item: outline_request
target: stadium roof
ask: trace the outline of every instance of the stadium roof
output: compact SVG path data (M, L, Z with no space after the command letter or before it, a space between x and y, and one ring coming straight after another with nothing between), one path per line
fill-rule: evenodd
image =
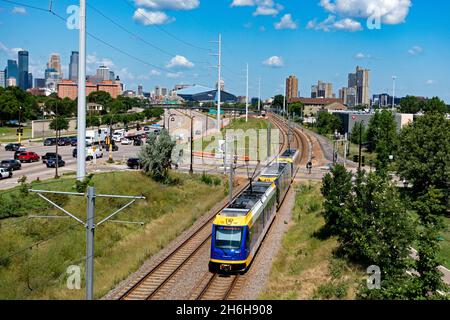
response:
M197 94L212 91L216 89L214 89L199 85L193 85L193 86L181 89L177 91L176 90L177 95L193 95Z
M218 90L198 85L194 85L194 86L186 88L176 91L176 94L183 99L187 101L204 102L217 102L217 96ZM237 102L237 97L232 94L226 92L221 89L221 101L227 103Z

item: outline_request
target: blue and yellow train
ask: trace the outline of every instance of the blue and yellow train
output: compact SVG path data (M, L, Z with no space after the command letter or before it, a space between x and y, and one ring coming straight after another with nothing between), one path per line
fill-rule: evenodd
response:
M289 188L297 167L298 150L291 150L282 154L277 163L271 165L264 170L256 182L251 183L237 198L217 215L213 222L212 233L211 254L209 264L210 272L230 273L235 272L245 272L251 263L271 224Z

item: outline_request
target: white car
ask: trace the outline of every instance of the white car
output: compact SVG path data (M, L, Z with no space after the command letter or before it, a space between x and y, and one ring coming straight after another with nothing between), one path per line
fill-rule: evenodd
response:
M96 160L103 157L103 153L101 149L97 147L93 148L87 148L86 151L86 158L93 159L95 155Z
M121 140L123 137L122 135L118 134L114 134L113 136L113 140L116 142L121 142Z
M131 145L133 143L132 140L131 140L127 138L122 138L121 140L121 144L124 145Z
M11 178L12 176L12 172L4 168L0 168L0 180L7 178Z

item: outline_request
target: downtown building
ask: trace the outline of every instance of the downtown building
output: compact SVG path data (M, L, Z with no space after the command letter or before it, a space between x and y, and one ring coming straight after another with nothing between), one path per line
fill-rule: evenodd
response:
M333 84L331 83L326 83L318 80L318 84L311 87L311 98L321 98L330 99L335 98L335 96L333 92Z
M29 71L29 55L28 51L19 51L18 54L18 76L16 80L18 80L17 82L19 87L24 90L31 88L32 84L33 83L29 83L30 79L32 80L32 76L30 76Z
M76 82L78 81L79 63L79 52L77 51L72 51L70 59L69 68L69 80Z
M350 73L348 76L348 86L340 89L339 94L340 99L342 99L347 106L352 107L360 105L366 106L370 106L370 70L362 68L358 66L355 73Z
M287 100L287 101L291 101L291 100L299 97L298 84L298 79L293 74L286 79L286 91L285 96Z
M106 80L101 82L97 84L90 82L86 82L86 96L93 92L102 91L106 92L110 94L113 99L117 98L122 92L122 88L119 77L116 81ZM58 97L62 99L67 98L74 100L78 97L78 85L76 82L69 80L61 80L58 84L57 89L58 93Z

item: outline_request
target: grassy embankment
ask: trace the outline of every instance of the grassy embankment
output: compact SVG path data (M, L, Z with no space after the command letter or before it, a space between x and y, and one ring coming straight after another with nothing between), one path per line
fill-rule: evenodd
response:
M116 284L133 272L148 258L166 246L173 239L189 227L203 214L224 198L224 183L217 185L211 185L201 182L201 175L173 175L180 180L179 184L167 186L155 182L139 172L118 172L96 175L93 180L98 193L110 194L145 195L147 200L139 200L115 219L145 223L142 227L138 224L128 224L106 223L96 230L95 241L95 297L99 298L106 293ZM82 269L82 286L84 282L85 228L69 219L29 219L23 217L0 220L0 238L2 242L0 248L0 299L84 299L84 287L79 290L68 290L66 285L67 277L66 270L71 265L79 265ZM85 198L59 196L52 199L84 220L86 216ZM96 221L113 212L127 202L123 200L98 198L96 202ZM35 189L44 189L73 191L74 179L66 177L55 183L32 184ZM48 207L37 212L29 212L29 214L48 215L64 215ZM50 240L28 249L30 245L50 238Z
M263 119L250 117L246 123L245 118L239 118L230 120L230 124L221 130L222 135L221 139L223 139L225 134L225 130L242 130L244 133L248 130L256 130L256 134L258 130L269 128L268 127L268 119ZM215 149L217 146L216 139L216 135L205 136L201 141L202 145L200 146L194 146L195 150L202 150L208 152L215 153ZM257 150L258 144L250 145L250 140L247 136L245 143L245 150L238 150L240 148L242 149L242 145L237 143L236 144L237 151L241 154L249 155L253 154L257 154Z
M281 248L273 264L268 283L264 293L260 294L260 299L355 299L358 285L364 278L364 271L357 266L351 265L347 261L334 257L333 252L339 246L335 238L329 238L324 240L318 232L325 223L321 214L323 198L320 193L320 183L310 185L300 185L297 195L290 229L284 237ZM450 218L443 218L446 228L442 234L444 239L441 243L440 259L444 266L450 269Z
M264 292L260 295L260 299L290 299L294 300L301 299L354 299L357 288L364 275L364 271L359 269L355 266L350 265L345 261L334 256L333 252L339 246L335 238L322 239L319 232L324 224L324 220L320 213L322 209L322 203L323 199L320 192L320 183L308 185L304 184L297 186L299 190L296 195L295 206L292 214L293 218L289 229L282 242L282 247L275 259L270 273L269 280Z
M17 131L17 127L0 127L0 142L18 142L18 136L16 135ZM23 127L24 132L22 136L22 140L26 140L31 139L31 128L27 127Z

